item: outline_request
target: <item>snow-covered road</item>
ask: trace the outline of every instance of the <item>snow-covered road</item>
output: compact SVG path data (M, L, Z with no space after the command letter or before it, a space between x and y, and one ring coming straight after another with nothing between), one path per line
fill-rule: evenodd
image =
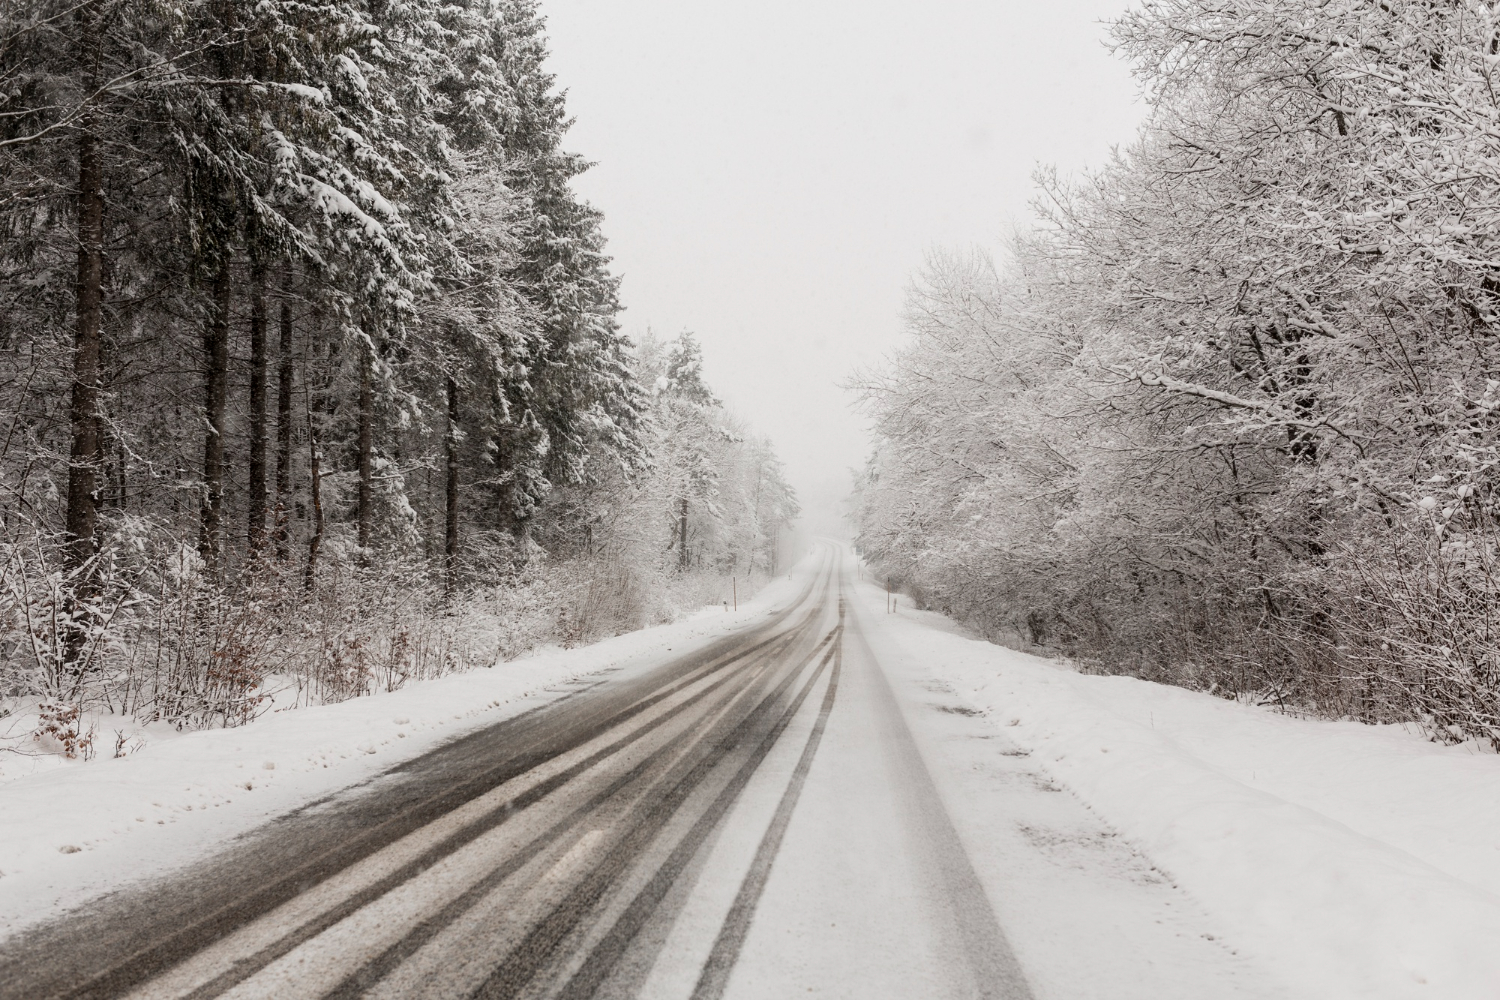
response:
M120 888L54 920L27 924L0 944L0 997L396 997L907 998L1255 998L1407 995L1421 977L1385 975L1373 991L1339 963L1371 963L1355 951L1312 962L1289 936L1257 931L1258 887L1214 894L1213 874L1194 871L1191 853L1161 842L1181 886L1140 850L1152 817L1210 806L1231 817L1237 801L1216 786L1161 783L1155 806L1110 794L1157 795L1131 777L1165 767L1063 682L1105 683L954 634L937 616L885 613L884 595L859 581L855 562L830 544L798 576L727 629L685 624L550 668L561 681L608 655L617 665L515 703L513 711L368 777L311 767L276 800L299 807L215 850L254 814L227 808L213 821L185 812L183 826L145 824L68 854L30 844L17 875L0 880L0 913L76 893L80 899L124 882L98 873L149 858L161 877ZM7 786L10 830L17 805L53 803L61 814L92 778L79 768L55 781L54 798L33 778ZM157 761L98 762L99 774L167 774L182 751L166 746ZM1151 701L1219 712L1222 703L1151 686ZM174 870L159 855L189 832L205 841ZM246 772L206 757L199 780ZM369 704L331 706L330 721L369 714ZM249 731L204 741L209 746L254 742ZM1370 889L1337 871L1352 899ZM1263 860L1231 837L1217 846ZM386 707L434 697L402 691ZM380 740L381 754L419 740Z

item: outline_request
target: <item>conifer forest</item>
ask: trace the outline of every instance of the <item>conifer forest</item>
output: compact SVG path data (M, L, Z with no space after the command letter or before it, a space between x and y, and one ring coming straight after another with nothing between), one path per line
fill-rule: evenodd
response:
M262 711L271 679L303 703L331 702L510 657L541 643L575 644L661 620L775 569L777 537L798 511L771 447L724 410L703 378L696 340L625 337L600 213L575 195L570 182L590 164L565 148L569 118L535 1L21 0L0 5L0 635L6 694L42 698L41 721L71 752L87 740L78 713L91 706L181 727L237 725Z

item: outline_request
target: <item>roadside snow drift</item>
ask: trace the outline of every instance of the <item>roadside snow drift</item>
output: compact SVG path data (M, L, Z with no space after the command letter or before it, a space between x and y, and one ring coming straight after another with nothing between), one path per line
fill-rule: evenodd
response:
M549 652L333 705L275 712L243 727L174 734L119 759L69 760L60 757L0 759L0 936L48 918L122 884L159 875L214 850L232 838L302 804L370 778L445 741L502 720L602 678L589 675L647 668L704 644L785 604L805 585L806 562L794 580L780 577L733 613L710 607L675 623L631 633L581 648Z
M1292 987L1316 998L1412 998L1492 1000L1500 996L1500 757L1473 747L1439 747L1404 729L1299 719L1189 691L1127 678L1080 675L1062 664L957 635L946 619L905 607L883 615L884 592L862 586L875 634L902 647L986 713L1052 773L1117 828L1234 931L1236 944L1268 958Z

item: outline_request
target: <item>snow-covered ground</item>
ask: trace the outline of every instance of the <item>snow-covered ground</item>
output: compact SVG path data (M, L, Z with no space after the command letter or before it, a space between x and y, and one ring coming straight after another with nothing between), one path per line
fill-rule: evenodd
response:
M1498 998L1500 988L1500 757L1471 747L1439 747L1404 729L1308 720L1134 679L1077 674L1068 666L968 638L946 619L902 605L887 615L883 591L863 584L856 588L868 639L879 656L918 665L982 716L934 716L990 728L996 738L962 743L969 756L1028 754L1025 765L1068 789L1206 913L1227 948L1275 974L1294 995L1312 998ZM708 641L787 602L802 588L810 562L792 580L780 579L732 614L712 608L678 623L333 706L277 713L241 729L189 733L156 741L123 759L60 762L0 786L0 935L110 889L181 865L292 807L362 781L439 743L560 696L606 671L638 670ZM1069 996L1059 972L1068 954L1108 947L1107 895L1080 891L1078 899L1014 935L1023 965L1032 960ZM997 845L1024 816L984 816L985 802L949 802L961 829L999 831L966 844L983 878L1010 882L999 907L1032 905L1027 878ZM1111 961L1125 971L1132 938L1122 932ZM938 778L948 790L983 785Z
M883 614L884 592L866 584L858 592L876 625L871 642L894 644L957 692L1221 921L1231 945L1261 959L1303 996L1322 998L1500 998L1500 757L1471 746L1442 747L1400 727L1308 720L1132 678L1082 675L1062 664L966 637L946 619L902 604L894 614Z
M643 669L702 645L789 602L800 591L813 564L805 561L791 577L778 578L733 612L712 606L672 623L569 650L555 649L495 666L332 705L271 713L244 727L180 733L165 728L136 751L118 759L68 760L60 756L0 759L0 937L132 881L155 876L198 858L226 841L308 801L368 779L443 742L510 717L598 679L591 675Z

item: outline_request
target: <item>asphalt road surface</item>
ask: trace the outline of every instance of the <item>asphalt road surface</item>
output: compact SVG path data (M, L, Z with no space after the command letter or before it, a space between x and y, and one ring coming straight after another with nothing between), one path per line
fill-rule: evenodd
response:
M129 892L0 945L0 997L263 998L717 998L816 995L905 998L1029 998L1031 992L923 761L888 680L870 651L837 548L830 546L801 598L762 621L654 669L599 683L402 764L373 781L296 811L168 882ZM830 720L840 720L833 761L826 746Z

